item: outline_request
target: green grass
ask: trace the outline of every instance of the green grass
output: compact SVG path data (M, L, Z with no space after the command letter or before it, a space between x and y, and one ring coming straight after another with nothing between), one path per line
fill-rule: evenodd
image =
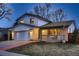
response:
M22 46L8 50L8 51L22 54L26 55L35 56L79 56L79 45L73 44L68 44L54 43L48 43L43 42L39 43L34 43Z

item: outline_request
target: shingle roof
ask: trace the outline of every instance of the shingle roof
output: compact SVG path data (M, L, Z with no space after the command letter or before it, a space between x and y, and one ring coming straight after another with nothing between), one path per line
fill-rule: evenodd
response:
M35 15L30 13L26 13L24 14L17 19L16 20L16 21L12 27L6 28L0 28L1 30L8 29L15 27L17 24L18 26L18 21L23 17L27 15L28 16L30 16L38 18L41 20L48 22L52 22L48 20L47 19L40 16L39 15ZM21 25L25 25L33 27L37 27L37 26L29 24L23 24Z
M69 20L71 21L68 21L56 22L49 23L42 26L39 28L45 28L48 27L46 28L51 27L63 27L63 26L67 27L73 23L74 23L74 20Z
M19 23L20 24L16 24L13 28L17 26L18 25L23 25L33 27L37 27L39 26L31 25L31 24Z

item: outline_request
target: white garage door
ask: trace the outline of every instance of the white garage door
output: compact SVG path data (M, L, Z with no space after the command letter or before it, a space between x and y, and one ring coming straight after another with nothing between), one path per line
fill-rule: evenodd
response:
M16 35L16 40L29 40L29 37L28 32L23 31L21 32L17 32Z

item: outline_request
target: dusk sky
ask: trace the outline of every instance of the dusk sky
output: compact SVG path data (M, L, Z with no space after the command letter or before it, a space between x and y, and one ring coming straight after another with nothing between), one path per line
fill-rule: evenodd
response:
M13 14L11 16L11 21L9 21L5 19L0 20L0 27L5 27L5 28L9 27L13 27L12 26L17 18L21 16L23 14L27 12L31 11L34 6L38 4L35 4L31 3L33 4L25 3L26 4L22 3L23 4L19 3L15 3L17 4L14 3L12 4L8 4L8 7L13 9ZM56 10L60 8L62 8L64 11L66 15L66 19L64 20L75 20L77 28L79 28L79 4L52 4L52 6L51 10L55 11Z

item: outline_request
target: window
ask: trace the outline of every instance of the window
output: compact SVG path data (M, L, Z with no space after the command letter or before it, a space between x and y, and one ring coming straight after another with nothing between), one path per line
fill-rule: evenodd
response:
M52 35L60 35L60 29L50 29L50 30L49 34Z
M48 35L48 31L46 30L42 30L42 35Z
M24 20L21 20L20 23L24 23Z
M19 21L19 23L24 23L24 18L21 18Z
M30 24L34 24L35 22L33 17L31 18L30 19Z

